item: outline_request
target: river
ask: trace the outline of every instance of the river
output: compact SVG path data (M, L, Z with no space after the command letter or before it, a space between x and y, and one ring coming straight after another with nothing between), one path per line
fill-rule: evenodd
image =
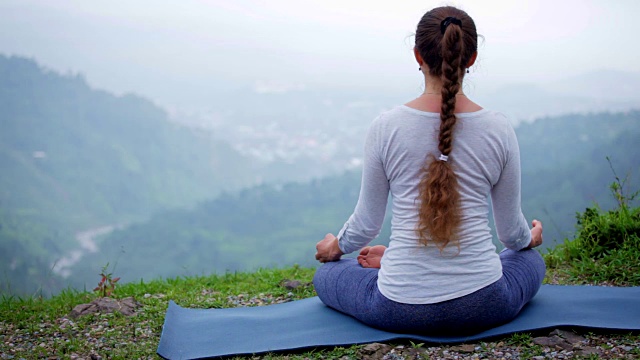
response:
M87 254L92 253L96 253L99 249L96 238L110 233L117 228L115 225L107 225L105 226L97 227L76 233L75 238L78 244L78 248L72 250L66 255L55 262L52 267L52 271L56 274L64 278L68 278L71 274L71 268Z

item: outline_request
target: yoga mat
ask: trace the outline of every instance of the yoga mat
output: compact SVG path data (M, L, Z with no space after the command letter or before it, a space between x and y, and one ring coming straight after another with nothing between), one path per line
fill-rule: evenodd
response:
M157 353L165 359L199 359L222 356L255 354L273 351L291 350L327 346L339 346L404 339L430 343L458 343L475 341L507 334L568 326L595 329L628 330L640 330L640 287L561 286L543 285L535 297L512 322L471 336L426 336L415 334L401 334L388 332L369 327L350 317L327 307L316 297L276 305L221 309L193 309L183 308L170 301Z

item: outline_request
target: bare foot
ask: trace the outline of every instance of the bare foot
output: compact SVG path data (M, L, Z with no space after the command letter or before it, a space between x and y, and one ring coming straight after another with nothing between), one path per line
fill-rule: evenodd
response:
M358 262L362 267L367 268L380 268L381 264L381 260L384 254L386 247L382 245L377 245L372 247L368 246L362 249L359 256L357 258Z

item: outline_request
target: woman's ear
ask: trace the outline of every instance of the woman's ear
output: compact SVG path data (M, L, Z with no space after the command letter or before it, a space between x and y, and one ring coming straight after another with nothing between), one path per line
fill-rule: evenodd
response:
M414 54L415 58L419 65L419 66L423 66L424 64L423 58L422 57L419 53L416 47L414 47Z
M477 58L477 56L478 54L476 50L472 55L466 67L469 68L474 64Z

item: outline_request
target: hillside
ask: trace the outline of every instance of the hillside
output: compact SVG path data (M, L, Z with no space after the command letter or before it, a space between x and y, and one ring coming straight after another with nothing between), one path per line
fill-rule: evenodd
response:
M146 280L163 277L199 275L229 271L245 271L262 267L291 265L295 263L308 267L314 263L314 239L320 239L329 231L334 231L347 219L358 196L359 174L351 172L338 177L315 180L308 183L291 183L281 186L263 185L231 194L224 194L214 200L202 203L192 210L174 210L159 214L147 222L116 231L102 241L100 253L89 254L72 269L73 274L69 279L74 287L80 288L94 277L97 265L103 266L108 263L128 281L142 278Z
M614 171L621 179L628 178L625 185L627 189L640 189L640 149L637 145L640 140L640 110L621 113L600 113L584 115L568 115L560 117L539 119L532 123L524 123L516 128L521 150L522 174L522 192L523 210L527 218L538 218L545 223L546 240L560 241L574 234L575 214L596 203L607 209L616 205L608 187L614 179Z
M314 244L328 232L337 232L351 213L358 196L360 176L358 172L348 172L343 175L302 183L290 183L283 186L264 185L224 195L214 200L205 202L192 210L172 211L157 215L150 220L115 232L101 241L101 252L87 256L73 268L72 285L79 287L89 284L101 267L108 263L127 281L184 275L197 275L230 271L244 271L267 266L309 265L314 263ZM596 202L606 209L615 205L608 188L614 177L605 156L610 156L615 169L623 177L628 172L632 172L627 185L631 189L640 188L640 149L633 145L640 137L640 112L629 113L581 115L541 119L532 124L522 125L516 129L521 145L523 172L523 210L528 219L539 218L545 225L545 246L552 246L575 232L575 214ZM388 222L376 243L387 243L389 236Z
M40 285L54 288L58 279L51 272L52 264L76 244L75 236L77 232L105 225L120 225L142 220L159 210L192 206L197 202L217 195L222 190L236 189L253 181L252 164L224 143L169 122L165 113L149 101L134 95L117 96L91 88L80 75L62 75L42 68L30 59L0 56L0 186L0 293L10 288L16 292L33 291Z

